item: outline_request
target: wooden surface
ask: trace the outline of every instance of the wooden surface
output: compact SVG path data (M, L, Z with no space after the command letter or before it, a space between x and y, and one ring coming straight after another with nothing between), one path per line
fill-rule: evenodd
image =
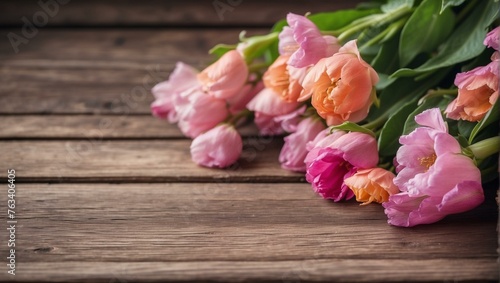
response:
M7 234L0 233L0 281L39 282L161 282L165 281L356 282L495 282L499 280L496 188L487 191L487 201L478 208L464 214L450 216L438 224L405 229L388 226L381 205L360 206L356 202L334 203L320 199L304 181L304 175L282 171L277 159L282 139L256 137L254 127L244 127L241 131L245 138L245 151L237 165L229 170L216 170L197 167L189 159L189 143L175 127L150 116L151 86L167 77L178 59L201 68L211 60L206 51L217 42L233 43L242 28L256 34L265 32L271 22L284 16L289 8L306 12L305 1L292 2L285 7L277 1L244 1L222 22L213 16L211 4L203 10L202 1L148 1L150 6L134 1L71 1L41 30L15 53L6 37L9 32L20 32L19 19L37 12L36 1L0 1L1 18L0 65L0 177L4 187L0 196L0 208L5 212L7 202L6 169L16 168L17 261L16 276L6 274ZM313 11L355 3L347 1L308 1ZM7 217L3 212L0 223L0 231L6 231ZM267 7L260 13L249 13L257 7Z

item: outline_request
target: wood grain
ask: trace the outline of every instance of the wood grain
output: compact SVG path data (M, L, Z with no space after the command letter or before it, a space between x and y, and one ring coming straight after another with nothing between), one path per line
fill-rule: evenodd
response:
M7 167L16 169L18 173L18 181L68 182L155 182L178 181L222 181L261 182L272 181L295 182L304 180L304 174L291 173L280 168L278 157L282 142L280 138L256 138L246 139L242 156L232 169L224 170L211 169L199 167L191 161L189 148L191 140L162 140L114 141L95 138L73 141L0 141L0 153L4 161L0 165L0 172L7 170Z
M376 204L362 207L354 201L337 203L322 200L313 192L308 184L232 184L166 183L162 184L18 184L16 198L16 214L18 222L17 254L24 264L35 262L144 262L263 261L293 261L330 259L343 260L420 260L448 259L450 263L440 268L447 269L454 260L476 259L496 262L496 208L494 199L467 213L448 217L438 224L421 226L410 229L389 226L381 206ZM7 197L4 193L0 198L3 204ZM385 271L391 273L390 265L385 265ZM488 277L497 276L490 270ZM2 220L0 228L7 224Z
M183 61L201 69L208 65L213 59L206 51L219 42L233 43L237 40L240 29L172 30L136 30L132 29L74 30L62 30L44 30L27 44L20 47L20 52L15 55L8 41L0 41L0 109L0 114L112 114L116 115L139 114L150 114L149 105L153 99L150 90L156 83L166 80L173 69L177 61ZM251 30L250 33L266 32L264 30Z
M281 282L414 282L417 278L419 282L498 282L498 266L494 259L448 259L414 260L400 259L396 260L356 259L317 259L319 260L277 261L229 261L161 262L37 262L20 264L22 271L13 278L1 273L0 281L31 282L34 277L37 282L136 282L140 281L149 282Z
M494 206L484 207L458 217L449 217L438 225L428 225L405 230L388 226L381 207L377 205L362 207L353 202L333 204L319 199L306 184L95 184L91 185L59 184L23 184L18 186L18 257L22 258L16 280L59 281L153 280L180 281L190 280L239 281L247 280L278 281L329 281L334 280L364 282L369 281L408 281L416 278L420 281L451 280L497 280L496 242ZM2 273L0 281L13 279ZM5 195L0 195L0 201L5 202Z
M284 18L288 12L303 14L307 12L321 12L353 7L361 0L339 1L316 0L312 1L302 0L288 1L285 6L282 2L261 0L245 1L230 1L222 0L218 1L220 8L216 9L213 1L194 0L174 1L149 0L139 2L131 0L109 0L105 1L91 0L73 0L67 4L61 5L57 13L46 22L48 26L76 25L80 26L111 25L148 25L177 27L182 26L226 26L230 25L245 26L270 26L276 21ZM0 4L0 10L4 12L0 20L0 24L17 25L23 25L22 17L32 18L35 13L42 10L36 1L22 0L2 0Z
M101 139L135 139L184 138L184 136L175 124L169 124L167 121L158 119L150 115L140 115L125 114L121 115L4 115L0 115L0 139ZM253 136L257 136L258 131L254 124L247 124L237 128L241 135L245 137Z

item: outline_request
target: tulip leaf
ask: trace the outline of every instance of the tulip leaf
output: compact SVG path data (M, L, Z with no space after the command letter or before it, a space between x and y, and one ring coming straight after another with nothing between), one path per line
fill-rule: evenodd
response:
M236 47L236 45L218 44L208 51L210 55L211 54L217 56L218 58L220 57L229 51L234 50Z
M420 98L423 94L431 88L437 86L448 73L451 69L447 68L437 71L432 77L420 82L415 81L413 78L398 78L393 82L385 87L381 92L379 96L380 104L380 108L373 107L371 108L368 116L368 120L372 121L383 115L389 115L391 109L397 109L410 100L416 97Z
M410 17L403 28L400 39L399 56L401 66L405 66L409 63L421 52L430 52L436 49L441 43L445 41L452 31L454 27L455 15L449 8L440 13L441 6L439 2L435 0L424 0Z
M500 115L500 109L499 103L500 105L500 99L497 99L496 103L493 106L487 113L473 129L469 138L469 143L472 144L472 143L479 132L485 128L492 123L496 121L498 122Z
M312 15L308 17L313 23L315 23L320 30L336 30L341 28L349 24L357 19L377 13L380 10L376 9L361 10L353 9L348 10L341 10L333 12L329 12L319 13Z
M470 137L472 131L477 124L477 123L467 121L463 120L459 120L457 126L459 135L463 137Z
M458 6L462 4L465 0L442 0L440 13L441 13L449 7L454 6Z
M354 132L359 132L371 135L372 137L376 137L374 133L370 130L355 123L349 122L344 122L343 124L335 126L330 127L330 129L331 131L336 130L340 130Z
M399 42L399 37L395 36L382 44L378 52L378 53L372 61L370 65L379 73L387 74L391 74L399 68L399 60L398 56L394 56L394 50L397 50Z
M399 142L399 138L403 131L405 124L406 117L413 112L417 105L416 99L413 99L400 108L391 116L389 118L383 127L380 133L378 140L378 148L380 156L390 156L395 155L400 145Z
M466 19L455 30L448 38L446 42L442 44L437 55L426 62L422 65L415 69L402 68L390 76L396 77L409 76L414 76L446 67L471 59L479 55L485 48L483 41L486 35L488 26L496 19L500 6L500 2L488 1L478 1L476 7Z

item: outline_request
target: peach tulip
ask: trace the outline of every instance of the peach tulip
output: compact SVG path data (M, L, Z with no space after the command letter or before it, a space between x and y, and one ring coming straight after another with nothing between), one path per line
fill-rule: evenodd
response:
M310 69L302 83L304 88L298 101L304 101L308 99L312 96L311 102L319 115L326 120L328 125L337 125L347 121L358 122L364 119L367 115L370 107L374 100L375 86L379 79L375 70L361 58L355 40L348 42L330 57L321 59L317 64Z
M271 89L278 93L282 99L288 102L296 102L300 94L303 89L301 83L306 74L307 70L306 68L295 68L287 64L289 56L283 55L278 57L272 65L268 69L263 76L263 80L266 87Z
M370 169L366 169L360 170L350 177L344 180L345 183L354 193L358 202L363 202L362 205L366 205L374 201L378 203L382 203L388 200L389 196L394 194L399 193L399 189L393 182L395 175L391 172L381 168L372 168Z

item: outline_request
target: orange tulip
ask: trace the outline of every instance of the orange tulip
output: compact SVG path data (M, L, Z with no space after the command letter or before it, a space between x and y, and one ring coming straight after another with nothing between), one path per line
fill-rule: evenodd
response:
M381 168L373 168L369 169L359 170L357 173L350 177L345 179L344 182L354 193L358 202L363 202L362 205L368 204L374 201L380 203L388 201L389 196L394 194L399 193L399 189L393 182L395 175L391 172Z
M379 79L375 70L361 58L355 40L348 42L336 53L330 57L321 59L315 66L311 68L302 82L303 90L298 100L303 102L312 96L311 102L319 115L326 120L328 125L337 125L347 121L358 122L364 119L367 115L370 107L374 100L375 94L375 86Z

